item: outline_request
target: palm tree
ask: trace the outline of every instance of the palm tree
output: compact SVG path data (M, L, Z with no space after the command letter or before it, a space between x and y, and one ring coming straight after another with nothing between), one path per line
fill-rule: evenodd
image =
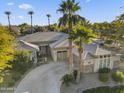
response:
M28 14L30 15L31 19L31 33L33 33L32 22L32 18L33 20L32 15L35 13L33 11L29 11Z
M11 12L9 11L5 11L5 15L6 13L8 20L9 30L11 33L11 27L10 18Z
M48 24L50 29L50 19L51 15L49 14L46 15L48 19Z
M78 49L79 56L78 57L78 67L77 80L76 78L77 84L79 82L80 78L82 72L84 67L83 68L84 65L82 61L84 60L82 60L82 56L83 50L84 50L82 45L85 44L86 44L92 41L93 38L95 38L95 34L93 34L93 31L84 27L85 26L81 26L80 24L78 25L76 25L73 29L71 37L73 40L73 41Z
M80 21L84 20L85 19L80 16L81 15L76 14L77 11L81 9L82 8L78 5L80 4L74 1L76 0L64 0L66 1L63 0L61 4L60 5L59 9L56 11L62 14L62 17L59 18L59 28L61 26L65 26L63 27L67 26L68 27L69 41L69 53L68 51L69 62L70 66L69 64L69 71L72 72L73 71L73 67L72 52L72 41L70 37L71 37L70 31L71 32L72 31L72 27Z

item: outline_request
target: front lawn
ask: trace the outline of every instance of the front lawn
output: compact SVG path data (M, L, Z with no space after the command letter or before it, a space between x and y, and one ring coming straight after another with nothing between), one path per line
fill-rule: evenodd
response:
M100 87L86 90L81 93L124 93L124 86L117 86L113 87L105 86L104 87Z

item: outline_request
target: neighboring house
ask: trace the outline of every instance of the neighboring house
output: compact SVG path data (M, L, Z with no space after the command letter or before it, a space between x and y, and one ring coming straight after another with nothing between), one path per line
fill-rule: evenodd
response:
M31 34L18 38L19 42L23 43L24 45L30 47L27 50L33 51L32 52L35 56L35 63L37 63L39 58L50 57L56 62L67 61L68 59L68 50L69 46L68 41L68 35L64 33L56 32L36 32L38 33ZM114 53L105 49L101 48L99 44L95 43L91 44L83 45L84 51L82 55L82 63L85 63L83 64L82 64L84 68L83 71L84 73L97 72L99 68L103 68L106 67L111 69L115 68L114 65L115 63L120 61L120 57L118 56ZM74 47L74 43L73 46L73 57L74 65L75 69L77 69L78 53L77 49Z

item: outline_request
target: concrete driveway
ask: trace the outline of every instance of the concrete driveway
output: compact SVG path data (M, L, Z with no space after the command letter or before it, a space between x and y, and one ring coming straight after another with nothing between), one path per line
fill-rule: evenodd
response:
M28 74L27 75L20 83L17 88L16 88L14 93L60 93L61 81L62 76L63 76L68 72L67 67L67 65L63 62L59 63L52 63L48 64L38 67L32 71Z

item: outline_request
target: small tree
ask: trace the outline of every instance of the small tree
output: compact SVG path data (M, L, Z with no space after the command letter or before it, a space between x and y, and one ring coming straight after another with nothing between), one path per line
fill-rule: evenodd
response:
M73 30L71 34L71 37L73 41L74 42L76 47L77 47L79 55L78 58L78 66L79 68L77 76L77 82L79 82L80 78L80 73L82 72L83 68L82 56L83 50L83 46L81 45L86 44L91 42L94 37L95 39L95 34L93 34L92 30L89 29L79 24L75 26L74 25Z

